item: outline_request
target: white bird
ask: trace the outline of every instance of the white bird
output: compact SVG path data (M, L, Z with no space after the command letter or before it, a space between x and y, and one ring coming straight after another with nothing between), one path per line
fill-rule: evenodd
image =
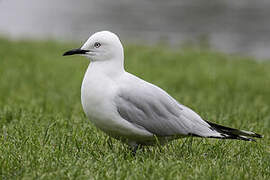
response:
M85 74L81 88L81 100L84 112L92 123L97 127L109 135L126 143L133 147L135 152L139 145L153 145L158 141L162 144L174 139L189 136L226 139L235 139L253 141L252 137L261 138L262 136L256 133L247 131L239 130L223 126L203 120L200 116L189 108L179 103L162 89L135 76L125 71L124 66L124 52L123 47L117 35L108 31L102 31L94 34L90 37L81 48L65 52L63 56L78 54L85 56L91 60L90 64Z

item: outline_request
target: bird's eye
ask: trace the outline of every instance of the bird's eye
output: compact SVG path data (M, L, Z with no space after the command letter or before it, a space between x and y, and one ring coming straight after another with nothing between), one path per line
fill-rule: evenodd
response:
M98 48L102 45L98 42L95 42L94 45L95 48Z

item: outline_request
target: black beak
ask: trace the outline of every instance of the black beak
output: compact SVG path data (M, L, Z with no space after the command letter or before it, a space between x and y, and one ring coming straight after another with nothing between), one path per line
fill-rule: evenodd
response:
M62 55L65 56L77 54L87 54L85 53L90 51L86 50L85 50L78 48L79 49L74 49L66 52Z

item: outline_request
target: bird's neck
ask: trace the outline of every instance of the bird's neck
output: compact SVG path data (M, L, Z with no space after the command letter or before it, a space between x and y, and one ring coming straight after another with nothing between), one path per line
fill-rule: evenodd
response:
M90 63L87 71L91 71L93 73L103 74L113 78L114 77L116 77L120 75L124 72L125 72L124 67L124 62L123 58L121 61L118 59L109 59L111 60L101 61L93 61Z

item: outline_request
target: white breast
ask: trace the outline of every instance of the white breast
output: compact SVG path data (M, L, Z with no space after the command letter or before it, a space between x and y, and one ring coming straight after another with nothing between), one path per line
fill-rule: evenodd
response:
M117 93L118 86L116 81L110 77L106 76L104 73L100 73L88 67L88 69L83 80L81 91L81 100L84 111L91 122L96 126L107 133L118 136L132 136L136 135L143 136L148 136L151 134L145 130L139 129L127 121L121 118L114 103L114 98Z
M98 127L107 123L103 122L103 121L113 115L113 110L112 112L113 107L111 103L110 103L114 95L116 89L113 82L110 79L103 75L96 72L95 75L88 67L88 69L83 80L82 86L81 89L81 98L82 104L84 111L89 119Z

